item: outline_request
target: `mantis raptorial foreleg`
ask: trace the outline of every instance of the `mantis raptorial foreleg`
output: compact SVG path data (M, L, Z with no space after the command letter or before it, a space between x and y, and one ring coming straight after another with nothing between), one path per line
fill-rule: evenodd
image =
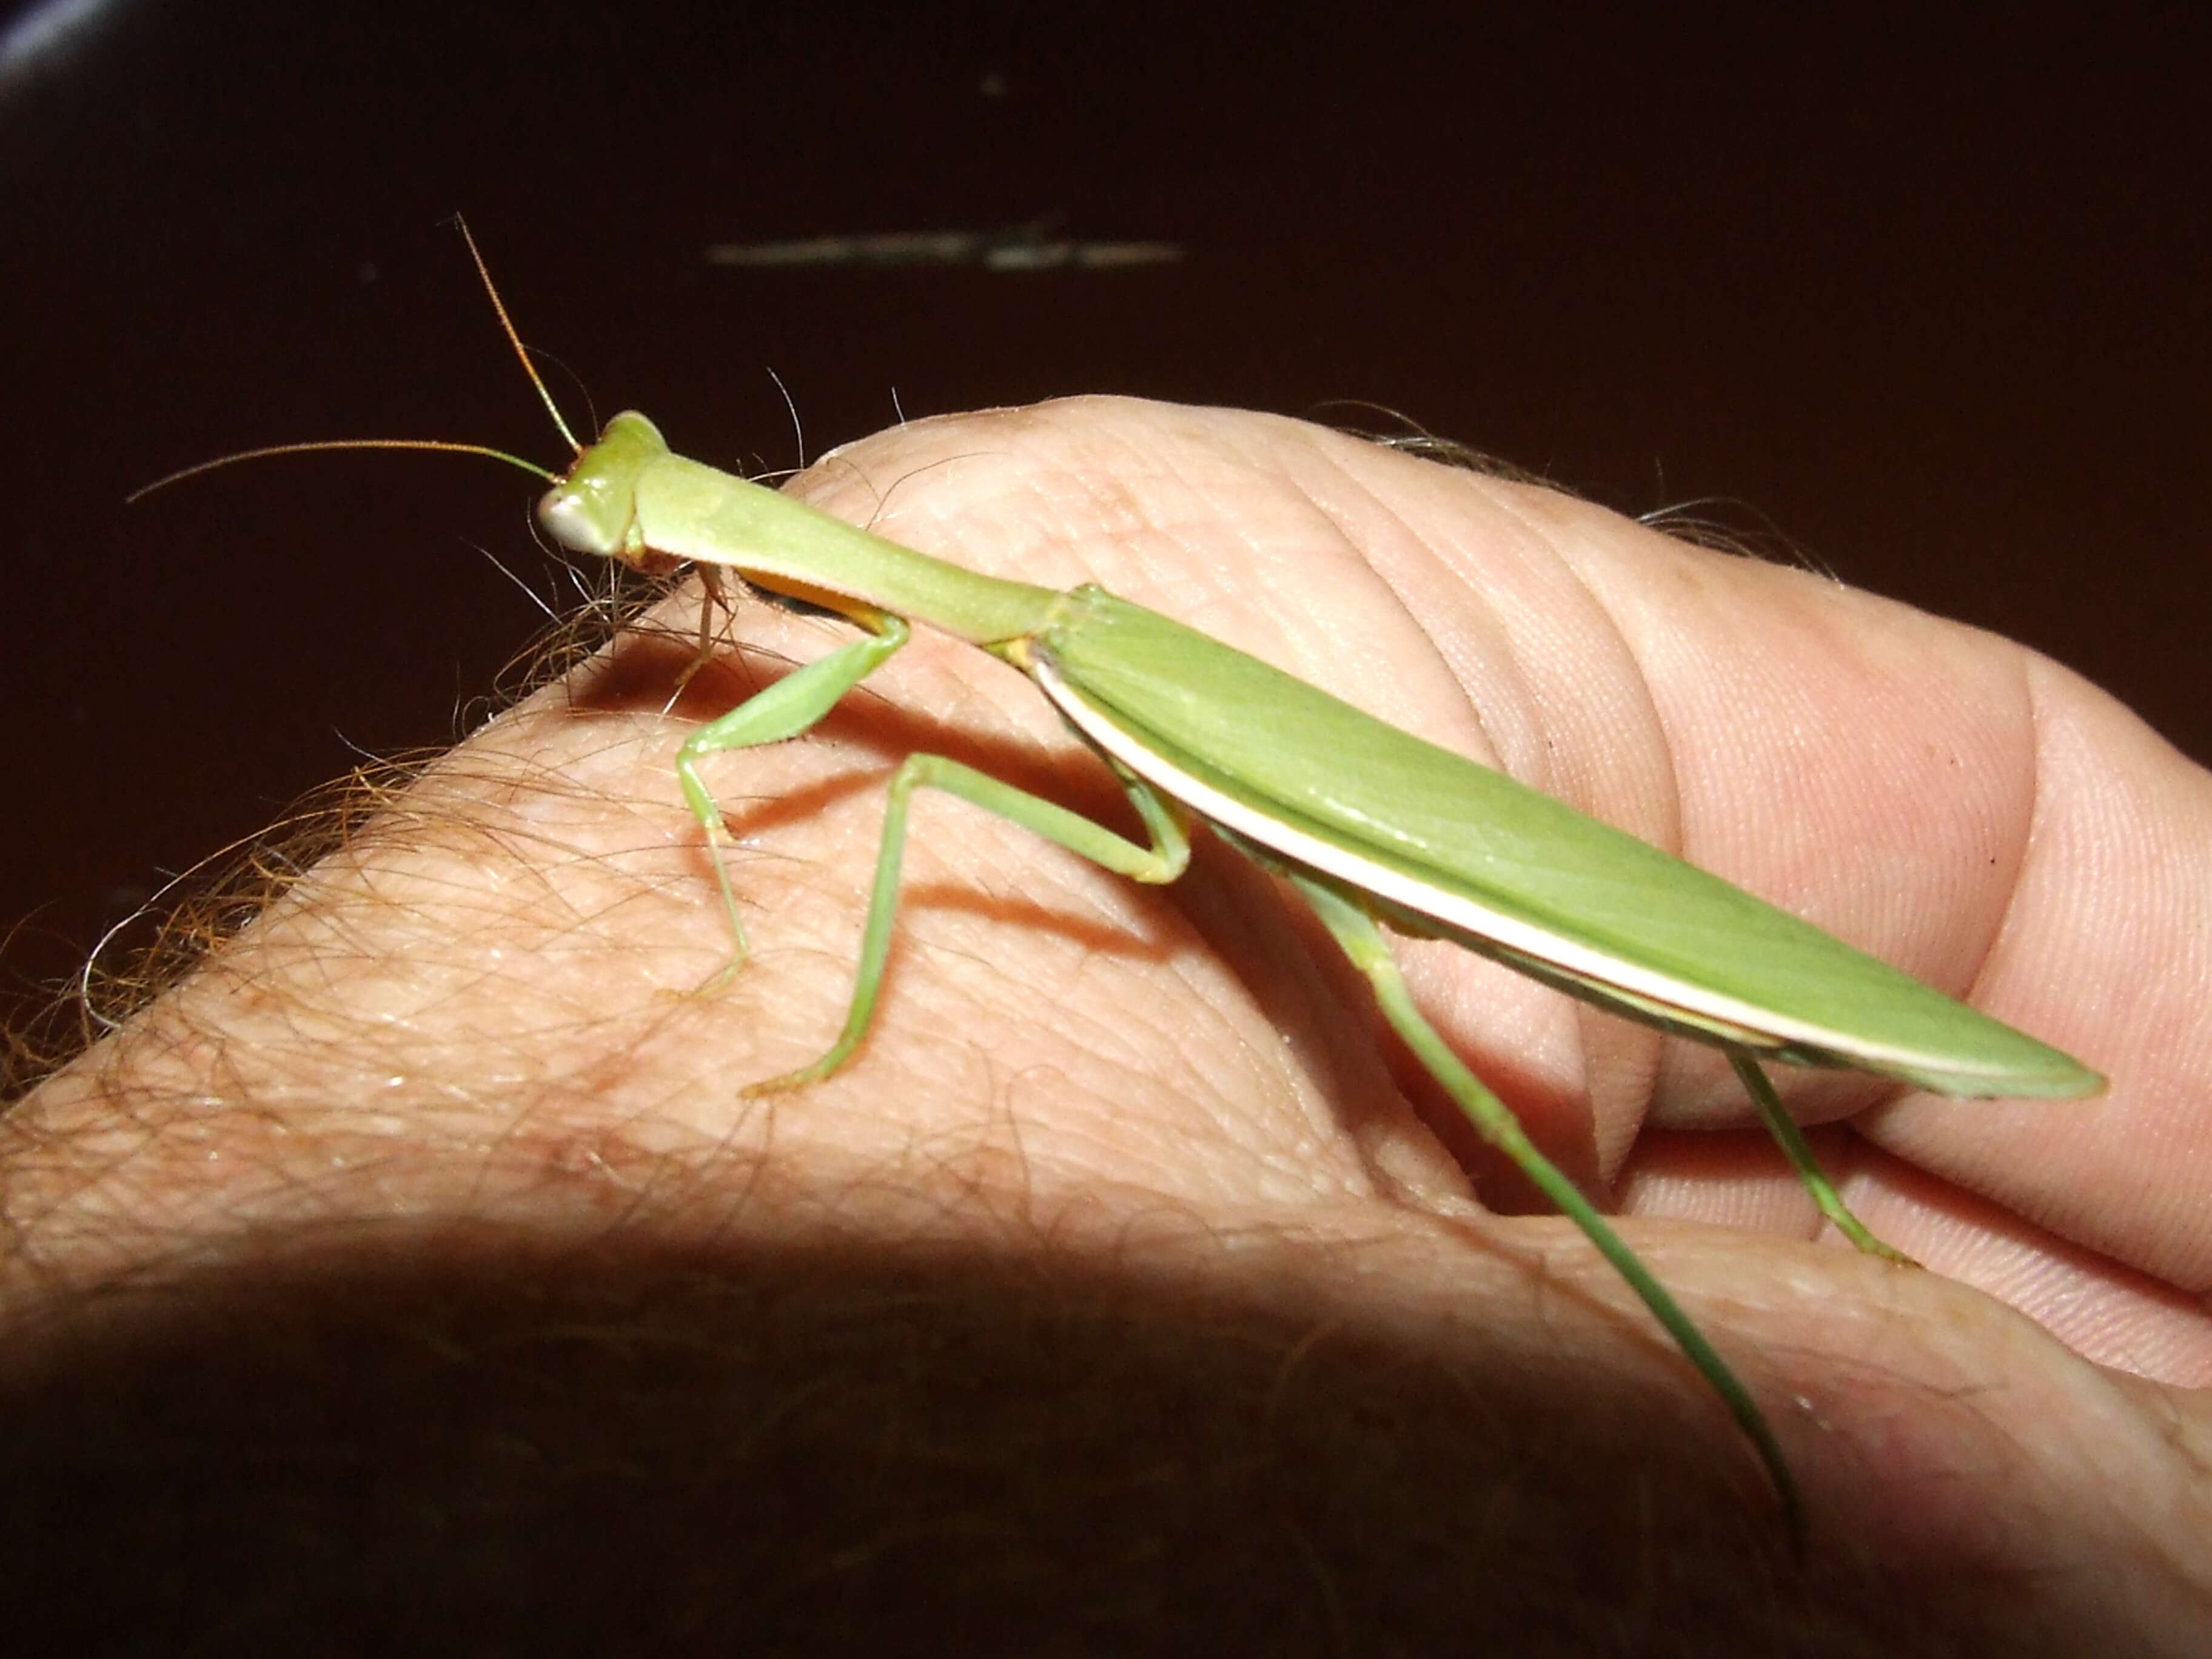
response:
M873 1018L893 937L911 797L921 787L938 789L1007 819L1115 873L1147 884L1170 884L1182 875L1189 859L1188 835L1175 807L1139 781L1123 775L1123 785L1152 841L1142 846L1063 806L942 756L921 752L907 757L892 775L851 1001L843 1027L831 1048L810 1066L747 1086L748 1096L781 1091L823 1079L839 1069L860 1046ZM859 611L852 617L873 633L793 672L691 734L679 750L676 764L684 796L705 830L733 940L733 957L718 978L726 978L744 958L746 942L726 861L729 838L721 811L697 769L705 756L795 738L819 722L840 699L907 642L910 632L902 620L883 613Z
M853 619L872 630L870 636L850 642L822 659L796 669L722 715L695 730L678 750L675 767L684 799L706 834L710 860L732 940L732 956L713 983L726 980L742 963L749 949L726 858L730 840L720 809L698 771L698 763L708 755L784 740L804 733L819 722L840 699L907 642L911 631L902 619L858 611Z

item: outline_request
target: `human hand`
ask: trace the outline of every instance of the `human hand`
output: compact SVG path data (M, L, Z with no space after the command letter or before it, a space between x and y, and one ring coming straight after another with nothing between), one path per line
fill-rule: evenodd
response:
M1755 1137L1747 1110L1722 1065L1433 942L1402 952L1428 1013L1571 1171L1622 1193L1627 1237L1765 1402L1808 1493L1814 1552L1802 1577L1779 1558L1755 1469L1717 1404L1571 1228L1476 1207L1519 1197L1382 1043L1361 990L1264 875L1211 843L1174 889L1140 890L952 801L918 804L894 964L875 1030L847 1072L797 1096L741 1102L739 1086L812 1059L843 1011L887 764L926 746L1110 817L1114 787L1012 671L924 632L807 741L714 761L756 956L721 993L690 996L728 951L700 845L667 769L682 733L789 659L818 655L832 626L745 605L734 653L661 709L685 649L636 640L476 735L202 971L9 1120L15 1327L47 1326L118 1282L163 1281L173 1309L274 1273L321 1342L338 1314L300 1285L374 1272L375 1293L481 1363L475 1330L420 1311L425 1250L447 1293L635 1344L641 1315L583 1316L568 1298L678 1255L687 1280L831 1283L870 1314L791 1338L792 1376L818 1380L884 1324L884 1369L920 1364L901 1332L956 1328L994 1358L963 1385L989 1402L961 1454L1005 1479L987 1444L1018 1420L1077 1467L1091 1443L1175 1470L1253 1463L1263 1478L1228 1508L1267 1531L1268 1438L1210 1454L1177 1432L1251 1385L1212 1348L1226 1307L1262 1378L1319 1378L1317 1415L1398 1400L1401 1373L1452 1376L1466 1400L1407 1407L1379 1440L1401 1462L1322 1480L1318 1508L1260 1553L1358 1634L1391 1595L1417 1599L1449 1630L1615 1601L1577 1576L1589 1550L1671 1562L1615 1589L1626 1601L1762 1575L1743 1616L1860 1621L1889 1648L1923 1624L2050 1643L2118 1615L2150 1640L2204 1613L2212 1571L2201 1473L2212 1343L2204 1023L2212 789L2094 689L2015 647L1793 572L1684 547L1596 508L1267 418L1095 400L902 428L811 472L809 498L921 550L1052 586L1096 579L1713 869L2106 1071L2103 1100L2010 1104L1905 1098L1876 1080L1783 1073L1789 1097L1842 1156L1855 1208L1936 1273L1917 1275L1813 1240L1813 1212ZM853 1592L852 1533L933 1565L915 1583L964 1594L963 1526L1004 1551L1127 1555L1086 1487L1094 1528L922 1503L802 1536L762 1583ZM1254 1565L1170 1474L1155 1515L1168 1553L1259 1594ZM752 1365L757 1304L647 1320L714 1332L716 1387ZM581 1385L559 1440L670 1478ZM733 1492L760 1475L702 1427L689 1450ZM1178 1334L1135 1378L1109 1364L1135 1331ZM2012 1295L2100 1369L1947 1273ZM1036 1315L1059 1305L1085 1335L1040 1344ZM892 1446L882 1488L935 1491ZM1152 1387L1190 1352L1211 1356L1176 1391ZM684 1545L709 1563L732 1542L709 1527ZM863 1439L884 1419L875 1398L842 1425ZM981 1300L999 1342L952 1316ZM1437 1529L1407 1532L1409 1481Z

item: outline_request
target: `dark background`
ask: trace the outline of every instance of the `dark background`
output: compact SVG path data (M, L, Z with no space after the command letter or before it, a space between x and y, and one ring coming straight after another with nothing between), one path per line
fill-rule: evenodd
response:
M2065 33L2014 8L1542 9L921 5L298 4L297 0L125 0L96 13L54 52L0 64L0 432L6 463L0 697L9 715L0 927L25 917L0 963L0 997L58 972L156 885L370 751L445 741L541 618L474 544L545 589L521 477L444 458L367 457L243 467L125 508L125 492L173 467L233 448L294 438L383 433L468 439L560 459L446 222L465 210L530 339L558 353L606 410L645 406L685 452L720 464L787 466L797 447L771 367L795 398L814 452L908 416L1096 390L1332 416L1330 399L1370 399L1629 512L1721 495L1847 580L2029 640L2109 686L2200 759L2212 754L2200 667L2209 624L2212 27L2203 8L2110 5ZM1116 271L715 270L708 245L830 234L1004 228L1054 212L1073 238L1181 242L1182 264Z

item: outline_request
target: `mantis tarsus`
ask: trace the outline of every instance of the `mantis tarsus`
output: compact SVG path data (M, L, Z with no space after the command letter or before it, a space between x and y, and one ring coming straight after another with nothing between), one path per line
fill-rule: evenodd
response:
M590 447L577 444L531 363L471 242L503 329L577 459L562 475L483 446L422 441L356 441L273 446L201 465L329 447L425 448L490 455L548 480L538 520L562 547L662 574L687 564L846 617L862 636L794 671L690 736L675 761L682 792L704 833L737 968L747 949L722 815L700 770L707 756L802 735L908 641L909 617L978 647L1024 672L1115 775L1144 828L1142 842L944 756L911 754L894 770L852 997L842 1031L813 1064L746 1088L749 1095L794 1089L830 1076L850 1059L868 1032L890 947L908 802L924 787L956 795L1133 880L1167 884L1184 872L1196 823L1287 879L1371 987L1385 1019L1479 1132L1581 1228L1719 1395L1766 1467L1794 1539L1803 1534L1800 1498L1778 1440L1752 1395L1677 1303L1417 1010L1380 927L1449 939L1601 1007L1722 1048L1822 1211L1862 1249L1894 1256L1855 1219L1822 1175L1761 1068L1761 1060L1859 1069L1952 1096L2080 1097L2103 1085L2083 1066L1707 873L1489 769L1382 723L1289 674L1092 585L1064 591L985 576L895 544L757 484L674 454L644 416L618 413Z

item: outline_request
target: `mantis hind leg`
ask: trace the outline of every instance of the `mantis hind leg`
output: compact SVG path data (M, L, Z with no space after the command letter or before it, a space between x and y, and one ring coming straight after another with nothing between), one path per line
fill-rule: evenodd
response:
M1373 989L1382 1013L1431 1077L1446 1091L1484 1140L1506 1155L1576 1224L1626 1282L1723 1402L1759 1456L1781 1501L1793 1543L1802 1546L1805 1525L1798 1491L1774 1432L1748 1390L1685 1311L1578 1189L1534 1144L1510 1109L1473 1074L1417 1009L1379 927L1364 906L1330 884L1294 870L1285 872Z
M1765 1124L1824 1215L1862 1251L1911 1267L1919 1265L1914 1259L1879 1239L1850 1211L1821 1168L1799 1127L1788 1115L1772 1085L1756 1060L1747 1052L1729 1046L1726 1051L1735 1073L1751 1097Z

